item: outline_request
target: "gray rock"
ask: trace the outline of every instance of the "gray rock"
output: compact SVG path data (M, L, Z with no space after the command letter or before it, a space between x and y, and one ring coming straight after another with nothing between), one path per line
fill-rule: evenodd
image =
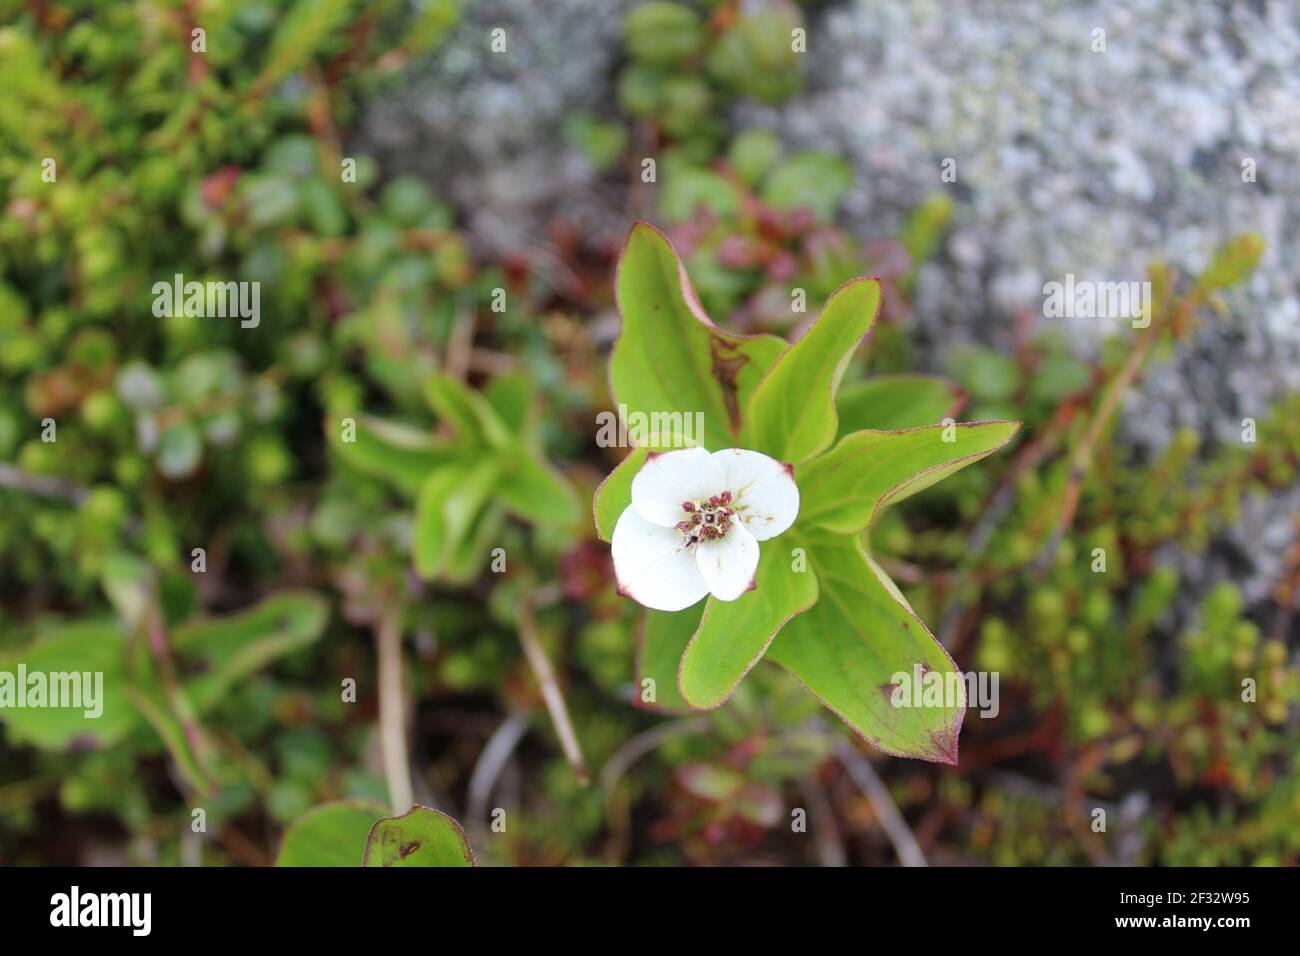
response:
M1070 274L1095 281L1143 280L1148 261L1162 257L1187 273L1201 268L1217 245L1236 232L1259 231L1268 244L1261 268L1247 284L1227 294L1233 317L1213 319L1170 362L1156 367L1130 398L1121 428L1129 441L1159 447L1179 425L1192 425L1208 438L1239 440L1241 417L1263 418L1270 403L1300 386L1300 258L1300 106L1300 8L1293 2L1190 4L1175 0L1138 0L1123 6L1093 2L1036 4L1032 16L1015 0L973 0L966 2L858 0L829 10L810 30L810 93L779 110L746 110L743 120L775 126L792 145L837 149L854 159L858 180L848 203L848 221L859 233L890 234L929 192L946 189L958 200L953 229L938 259L919 278L915 333L936 357L950 344L973 339L997 346L1008 342L1016 309L1042 312L1042 286ZM1080 353L1093 354L1102 334L1125 331L1119 320L1039 318L1041 325L1061 324ZM958 182L942 184L939 167L948 156L957 161ZM1256 182L1243 182L1241 162L1248 157L1256 163ZM1105 52L1092 51L1095 29L1105 30Z
M426 177L439 195L453 203L482 251L500 255L545 247L546 227L557 211L579 228L613 240L626 231L619 210L626 197L616 194L565 140L562 130L565 118L577 110L613 115L615 59L620 55L623 16L635 0L479 0L464 6L464 19L436 54L410 68L397 87L368 104L357 147L378 157L386 176L412 172ZM497 54L489 48L492 29L505 30L506 52Z

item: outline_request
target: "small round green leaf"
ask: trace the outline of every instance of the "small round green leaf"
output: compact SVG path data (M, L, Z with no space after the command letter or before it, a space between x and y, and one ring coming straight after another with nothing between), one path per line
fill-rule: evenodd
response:
M378 820L371 829L365 847L363 865L368 867L385 866L461 867L474 865L474 857L463 830L453 818L438 811L414 805L406 814Z

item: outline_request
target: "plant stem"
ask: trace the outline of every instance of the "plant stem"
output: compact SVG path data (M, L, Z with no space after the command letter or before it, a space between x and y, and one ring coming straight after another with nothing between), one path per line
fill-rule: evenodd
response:
M501 773L518 744L528 730L529 714L515 713L507 717L487 741L474 768L469 781L466 802L466 826L478 829L482 828L489 798Z
M381 617L377 625L376 636L378 659L380 728L382 755L390 801L395 813L405 813L413 804L413 792L406 740L404 699L402 683L401 626L400 610L388 610Z
M82 504L90 494L85 487L61 477L31 474L6 463L0 463L0 488L11 489L44 496L62 499L77 505Z
M850 777L867 798L879 823L894 847L902 865L909 867L926 867L928 863L921 848L889 793L888 789L867 760L848 741L841 741L834 746L836 757L845 768Z
M565 755L580 783L585 786L591 781L573 725L570 719L565 701L550 663L541 645L533 612L533 601L537 599L536 595L528 595L521 600L517 614L517 629L526 658L538 681L546 707L558 736Z

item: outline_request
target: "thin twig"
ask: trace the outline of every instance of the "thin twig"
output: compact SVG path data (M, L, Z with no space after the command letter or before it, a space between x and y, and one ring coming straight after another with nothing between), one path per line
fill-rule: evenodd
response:
M400 611L390 609L381 616L375 631L378 661L380 730L382 755L390 802L395 813L405 813L413 804L413 791L406 739L404 699L402 682L401 625Z
M470 371L480 372L492 376L508 374L516 371L523 365L516 356L484 348L475 348L470 351L469 362Z
M0 463L0 487L64 500L77 505L82 504L89 495L89 490L83 486L67 479L55 476L34 475L6 463Z
M848 865L842 839L831 805L824 788L819 780L814 776L800 778L799 783L812 823L814 844L820 866L829 867L843 867Z
M922 850L883 782L868 761L847 741L840 740L833 751L854 782L867 798L879 823L893 846L903 866L912 867L926 867L928 863Z
M614 861L623 859L630 843L630 813L625 801L616 801L618 783L634 763L670 739L705 732L713 725L709 717L701 715L682 718L655 726L632 737L606 762L601 772L599 783L606 804L606 820L609 831L609 837L603 852L607 860Z
M518 744L528 730L529 715L515 712L506 718L487 741L472 772L468 786L466 820L469 826L481 829L490 796L498 778Z
M696 716L657 725L632 737L605 763L599 779L600 787L607 801L611 799L619 781L635 762L670 739L704 732L712 725L708 717Z
M570 719L565 701L554 672L541 644L533 612L534 595L527 595L520 601L517 616L517 630L526 658L538 681L545 704L565 755L580 783L585 785L591 781L573 725Z

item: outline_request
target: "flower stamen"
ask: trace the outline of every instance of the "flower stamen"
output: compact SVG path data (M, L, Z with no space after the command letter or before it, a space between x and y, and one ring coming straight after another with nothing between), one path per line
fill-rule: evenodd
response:
M679 521L675 526L686 540L687 547L693 547L702 541L715 541L724 537L731 528L735 512L730 506L733 497L729 491L725 491L718 495L710 496L707 501L685 501L681 503L682 510L690 516L689 520Z

